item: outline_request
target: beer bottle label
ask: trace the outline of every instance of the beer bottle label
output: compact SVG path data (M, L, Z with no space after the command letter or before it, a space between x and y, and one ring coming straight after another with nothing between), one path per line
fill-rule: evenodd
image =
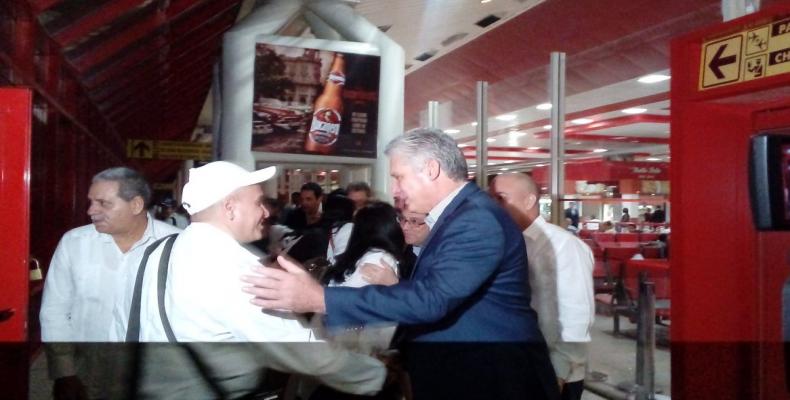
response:
M322 145L331 145L336 142L339 134L341 119L341 115L335 110L328 108L321 108L315 112L309 132L309 138L315 142Z
M336 72L330 72L329 76L328 77L328 81L330 81L333 83L340 85L344 85L345 81L345 77L342 73Z

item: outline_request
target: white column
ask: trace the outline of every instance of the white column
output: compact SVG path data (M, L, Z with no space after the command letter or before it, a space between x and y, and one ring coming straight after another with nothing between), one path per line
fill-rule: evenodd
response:
M288 0L271 0L239 22L223 36L222 73L222 111L220 137L218 142L220 146L219 159L234 162L248 169L252 169L256 167L251 151L252 114L254 77L254 60L255 44L255 36L262 34L275 34L297 16L301 8L301 2Z

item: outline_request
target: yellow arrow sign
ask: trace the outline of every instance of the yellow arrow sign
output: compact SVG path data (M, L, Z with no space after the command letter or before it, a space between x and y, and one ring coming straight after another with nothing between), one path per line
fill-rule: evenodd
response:
M134 158L172 160L187 160L210 161L212 157L212 143L206 143L175 141L129 139L127 145L127 158Z
M153 158L154 142L153 140L144 140L132 139L127 141L127 158L138 158L149 159Z
M790 16L783 16L770 23L746 29L740 32L723 37L713 39L703 43L701 55L701 67L699 79L699 90L703 90L786 73L790 72Z

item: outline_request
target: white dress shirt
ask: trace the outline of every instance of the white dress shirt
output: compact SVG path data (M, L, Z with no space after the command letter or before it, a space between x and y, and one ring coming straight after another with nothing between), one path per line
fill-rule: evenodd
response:
M48 365L51 378L78 375L88 387L89 393L95 394L108 384L102 377L106 371L109 354L96 345L75 345L74 342L106 342L111 340L110 327L116 302L124 297L127 283L134 280L134 276L146 247L157 239L181 231L170 225L149 217L146 228L141 238L124 254L109 234L99 233L92 224L72 229L62 237L51 260L45 283L40 314L42 341L47 343Z
M326 257L330 264L334 264L336 261L336 257L345 252L353 227L353 223L348 222L337 228L332 229L329 243L327 249Z
M313 326L316 330L318 338L329 340L357 353L373 355L387 350L397 327L396 323L389 323L335 330L328 332L318 317L313 322ZM354 272L347 273L343 282L331 281L327 286L334 287L345 287L360 288L371 284L366 281L360 272L360 268L367 263L383 266L383 262L387 263L396 275L398 274L398 262L390 253L377 248L368 250L356 263Z
M242 292L241 275L251 272L251 268L260 264L259 257L247 250L228 234L209 224L193 222L178 238L173 246L170 258L165 297L165 310L178 342L256 341L261 342L309 342L312 333L295 314L262 312L260 308L250 303L251 295ZM164 245L151 254L143 282L141 304L140 342L166 342L167 338L159 316L157 294L157 271L161 250Z
M538 313L539 325L548 344L550 355L557 377L569 382L583 380L586 372L587 344L591 339L590 334L595 312L592 275L594 261L591 249L582 241L562 228L547 222L539 215L523 233L526 243L529 268L529 279L532 292L531 306Z
M431 230L435 224L438 220L446 208L452 201L468 183L464 183L458 187L450 193L436 205L432 208L426 217L425 220Z
M258 342L249 349L259 354L255 358L261 367L272 367L279 370L317 376L323 381L336 389L361 394L369 394L377 391L383 382L386 371L380 362L370 357L341 350L323 342L308 344L311 340L316 341L312 331L304 320L294 313L264 311L249 302L252 296L240 290L244 284L240 279L241 275L250 273L253 266L259 265L258 257L238 243L227 233L207 223L193 222L174 243L170 257L165 296L165 310L176 339L180 342ZM142 342L167 342L158 309L157 271L163 245L151 254L142 284L140 338Z
M369 285L370 283L364 279L360 271L361 266L367 263L378 265L383 267L383 262L386 262L397 276L398 272L398 264L395 258L389 253L376 247L367 251L355 264L356 268L351 273L346 275L344 282L340 283L330 282L329 286L336 286L360 288Z

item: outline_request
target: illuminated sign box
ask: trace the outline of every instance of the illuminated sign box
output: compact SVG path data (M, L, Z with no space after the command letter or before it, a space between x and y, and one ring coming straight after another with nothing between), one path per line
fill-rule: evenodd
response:
M376 158L380 68L380 58L376 49L368 44L270 36L256 36L252 120L251 151L286 154L310 154L362 158Z

